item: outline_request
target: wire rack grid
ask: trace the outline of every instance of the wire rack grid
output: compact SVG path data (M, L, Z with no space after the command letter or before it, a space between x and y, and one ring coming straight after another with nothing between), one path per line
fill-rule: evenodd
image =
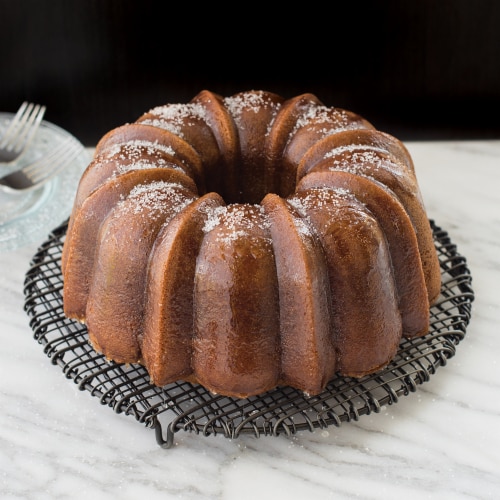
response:
M265 436L293 435L300 431L337 426L373 412L378 413L383 406L397 403L400 397L414 392L455 354L457 346L464 337L471 317L471 305L474 299L471 274L465 258L459 254L448 233L431 222L442 273L442 286L440 298L430 311L431 325L429 333L420 339L404 339L395 358L384 370L360 379L341 377L334 378L320 395L310 397L290 387L281 387L258 396L242 399L214 395L199 385L180 381L161 388L151 385L146 369L139 365L123 365L108 361L90 347L86 326L67 318L63 314L62 295L63 282L60 261L68 221L51 232L34 256L26 274L24 287L25 307L35 339L54 365L58 365L66 377L116 412L130 415L147 427L154 429L157 443L165 449L173 446L175 433L183 430L205 436L220 435L233 439L243 434L252 434L256 437Z

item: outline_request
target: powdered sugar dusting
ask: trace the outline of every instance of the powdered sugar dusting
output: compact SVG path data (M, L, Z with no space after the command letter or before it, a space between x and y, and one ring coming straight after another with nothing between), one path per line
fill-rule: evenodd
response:
M203 228L204 233L209 233L219 228L223 229L218 234L217 241L223 241L227 243L243 237L252 237L255 235L262 235L263 230L268 233L270 223L267 215L261 205L242 205L232 204L232 205L216 207L209 212L207 219Z
M361 146L355 146L353 145L348 147L336 148L324 155L325 159L331 158L331 163L328 170L340 170L359 175L365 175L369 172L378 170L380 168L386 168L390 165L394 165L394 162L387 158L387 152L380 148ZM396 176L399 169L392 169Z
M141 121L141 123L158 127L168 131L176 135L181 138L184 138L183 129L187 127L198 125L197 121L201 120L208 125L208 115L204 106L199 103L188 103L186 104L170 104L153 108L149 112L152 116Z
M221 207L216 207L212 210L208 212L208 216L202 229L205 234L211 231L220 224L221 224L223 216L227 213L227 206L219 206Z
M313 228L316 235L322 234L327 235L331 232L332 223L346 217L350 226L362 224L368 211L359 209L367 206L346 188L312 188L289 199L290 203L307 222Z
M361 166L368 163L379 166L382 162L382 158L378 155L371 151L356 151L343 155L340 159L338 156L334 157L333 165L346 167L353 166ZM328 158L328 155L325 155L325 158Z
M312 188L305 193L291 197L288 201L297 211L301 216L307 218L307 212L310 210L323 210L332 207L338 207L344 204L346 200L352 200L354 196L348 189L342 188Z
M363 155L367 158L370 156L375 157L377 153L388 154L387 150L380 147L363 144L350 144L337 147L331 150L324 155L325 159L339 154L346 153L360 154Z
M224 98L223 102L229 112L240 127L244 125L242 121L242 115L243 111L248 111L253 112L256 114L262 109L271 109L272 113L272 118L267 128L266 135L267 135L272 127L272 124L281 106L281 104L274 101L262 91L255 91Z
M291 135L293 136L299 129L310 129L314 125L318 134L322 137L336 133L343 130L359 128L359 123L351 118L348 113L344 110L323 106L311 105L306 108L304 113L297 119L296 123ZM326 127L320 128L317 126L325 123Z
M183 171L176 163L169 161L169 157L175 157L175 151L171 146L145 140L130 140L125 143L115 144L108 148L95 159L96 166L102 166L111 165L113 169L111 177L133 170L155 168L164 168L168 167L176 170Z
M117 144L112 146L106 150L106 156L124 160L139 160L145 153L151 156L161 156L164 154L175 156L175 150L169 145L164 145L156 141L138 140L131 140L121 144Z
M136 170L158 168L168 168L182 172L185 171L177 165L162 158L160 158L155 161L151 161L147 159L143 159L132 163L126 164L125 163L119 164L114 174L115 175L121 174L132 170Z
M292 216L292 220L295 228L298 234L302 239L311 237L311 231L309 226L306 222L304 217Z
M177 213L190 203L194 201L194 197L185 195L185 188L179 184L163 181L156 181L146 184L141 184L134 187L126 198L117 204L117 210L118 216L124 216L127 214L141 214L148 217L148 219L156 219L167 209L170 214Z

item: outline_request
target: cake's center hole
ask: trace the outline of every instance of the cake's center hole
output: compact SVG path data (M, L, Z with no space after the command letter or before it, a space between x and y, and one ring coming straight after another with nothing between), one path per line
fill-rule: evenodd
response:
M205 187L207 192L216 192L222 196L227 204L238 203L259 204L266 195L270 193L276 194L282 197L286 197L293 193L295 189L295 177L284 173L277 169L273 172L268 172L266 164L263 162L242 162L228 168L223 165L219 165L214 175L206 175L205 182Z

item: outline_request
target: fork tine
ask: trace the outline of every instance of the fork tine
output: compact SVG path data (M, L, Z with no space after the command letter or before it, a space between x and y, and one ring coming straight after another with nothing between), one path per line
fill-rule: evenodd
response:
M10 123L9 126L5 132L0 143L0 147L5 147L8 143L13 133L17 130L19 123L21 119L24 115L26 108L30 106L33 107L32 102L31 104L26 101L24 101L18 110L16 114Z
M66 141L63 142L47 156L23 169L23 172L32 182L37 184L50 178L56 175L70 162L80 153L83 148L84 147L70 136Z
M22 168L23 172L28 173L37 171L41 168L45 168L46 165L50 163L60 155L64 154L66 149L71 145L74 141L72 137L67 137L46 155Z
M46 107L38 104L32 109L32 111L28 118L23 125L24 129L19 135L16 144L14 148L18 151L24 148L25 145L29 143L31 139L37 130L42 120L45 113Z
M24 101L10 124L4 135L0 144L0 148L4 148L8 151L13 151L20 152L31 139L38 128L43 118L46 108L45 106L37 105Z

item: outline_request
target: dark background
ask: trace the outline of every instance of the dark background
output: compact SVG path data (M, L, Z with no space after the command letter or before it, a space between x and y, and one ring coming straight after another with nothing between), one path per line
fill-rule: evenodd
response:
M271 4L201 4L143 0L0 0L0 111L15 111L24 99L47 104L46 119L67 129L87 145L93 145L108 129L134 120L150 107L169 102L186 102L204 88L226 96L247 89L271 90L287 97L306 92L315 93L326 105L348 108L363 115L377 127L406 140L500 138L500 0L423 0L303 2L297 6L281 3L270 11Z

